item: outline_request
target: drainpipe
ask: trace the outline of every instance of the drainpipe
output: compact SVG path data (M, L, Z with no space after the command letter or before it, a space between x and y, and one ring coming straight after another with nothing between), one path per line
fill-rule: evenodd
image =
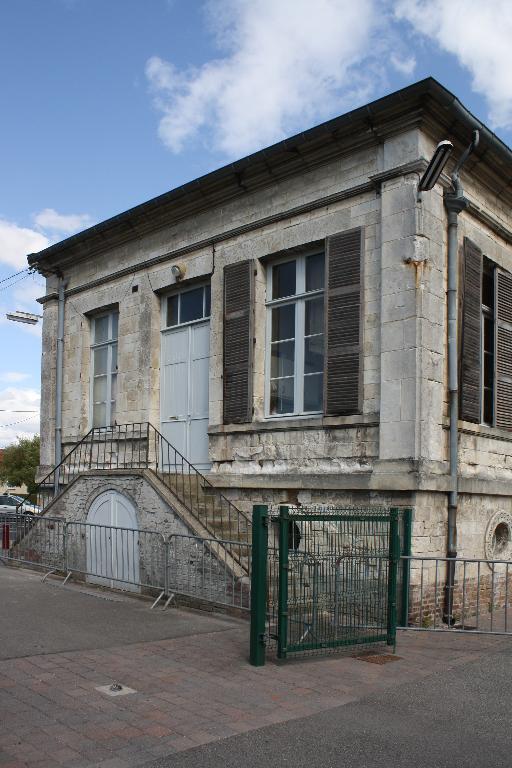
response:
M462 155L451 176L453 190L444 194L444 204L448 214L448 362L450 434L449 435L450 488L448 503L447 540L446 558L456 558L457 554L458 469L458 414L459 406L458 377L458 215L469 206L464 196L459 174L463 165L478 144L479 132L475 129L471 144ZM446 577L444 592L444 606L443 619L449 626L453 624L453 593L455 577L455 563L453 559L447 562Z
M55 403L55 454L54 456L55 466L59 465L62 459L62 395L63 373L63 354L64 332L65 290L67 283L62 276L59 275L58 292L57 344L56 351L56 380ZM55 496L59 489L59 470L55 471L54 486Z

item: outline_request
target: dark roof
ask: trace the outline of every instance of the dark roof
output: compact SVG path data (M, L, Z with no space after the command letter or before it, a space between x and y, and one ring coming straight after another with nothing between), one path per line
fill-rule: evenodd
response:
M471 160L473 168L479 165L478 173L482 179L512 193L512 150L466 109L457 98L433 78L428 78L282 141L196 179L104 221L28 257L29 265L45 272L52 272L57 266L91 256L109 247L129 241L206 209L248 193L278 180L324 163L333 157L371 145L410 126L421 125L436 138L449 138L461 147L468 145L472 129L477 128L481 131L480 145Z

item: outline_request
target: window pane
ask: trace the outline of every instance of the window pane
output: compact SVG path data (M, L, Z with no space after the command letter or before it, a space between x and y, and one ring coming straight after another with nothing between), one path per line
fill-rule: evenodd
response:
M107 376L95 377L93 383L93 403L101 403L106 401L107 395Z
M305 339L304 369L304 373L316 373L323 372L323 334Z
M311 255L306 258L306 291L318 290L324 288L325 257L323 253Z
M315 374L304 377L304 411L321 411L323 402L323 374Z
M288 341L275 344L272 344L271 351L271 378L277 378L294 375L294 365L295 341Z
M305 335L307 336L324 332L324 301L322 297L316 299L312 299L305 302Z
M112 325L111 338L115 340L118 338L118 320L119 316L117 312L113 312L115 313L112 313Z
M167 298L167 314L166 323L167 327L174 326L178 324L178 296L177 295Z
M272 273L272 298L275 299L293 295L296 293L296 261L291 261L283 264L274 265Z
M115 401L111 401L110 416L110 426L112 426L115 424L116 412L116 405Z
M206 285L204 290L205 294L205 307L204 316L208 318L211 314L211 288L209 284L207 287Z
M95 349L93 353L94 357L94 375L104 374L107 373L108 347L104 347L97 349Z
M113 372L117 371L117 343L111 345L111 372Z
M203 317L203 287L190 291L181 294L180 323L184 323L199 319Z
M109 316L102 316L104 317L94 318L94 343L100 343L108 340L109 322Z
M117 397L117 376L115 373L111 378L111 398L114 402L115 401Z
M270 410L271 414L276 414L293 413L294 409L294 377L289 378L279 379L270 382Z
M106 404L95 404L93 407L93 427L99 427L106 426Z
M295 304L291 304L272 309L272 341L291 339L295 337Z

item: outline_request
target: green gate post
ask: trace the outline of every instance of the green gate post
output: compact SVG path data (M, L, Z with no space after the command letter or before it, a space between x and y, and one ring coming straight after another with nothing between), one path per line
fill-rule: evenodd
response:
M409 601L410 581L410 560L403 558L401 567L402 569L402 593L400 611L400 626L404 627L408 626ZM412 553L412 516L413 510L409 508L403 510L403 526L404 538L402 555L406 557L410 557Z
M289 545L288 541L289 531L289 508L285 506L280 506L279 529L279 564L278 587L278 645L277 654L278 658L286 658L287 650L288 628L288 591Z
M252 557L251 580L251 615L250 638L250 664L254 666L263 666L265 662L265 628L267 585L268 524L268 508L264 505L255 505L253 509L252 528Z
M397 580L398 568L400 557L399 517L400 511L395 508L390 510L389 547L388 589L387 634L387 645L396 647L397 607Z

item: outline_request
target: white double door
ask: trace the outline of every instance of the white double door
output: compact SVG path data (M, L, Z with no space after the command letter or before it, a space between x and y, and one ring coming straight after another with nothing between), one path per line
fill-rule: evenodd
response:
M161 379L161 430L163 435L172 446L193 465L199 469L206 470L210 468L208 449L209 393L210 321L202 321L162 332ZM176 459L173 453L164 449L161 458L163 465L174 465Z
M89 582L132 591L139 591L139 535L136 510L127 497L111 489L97 497L91 506L87 517L86 536L87 570Z

